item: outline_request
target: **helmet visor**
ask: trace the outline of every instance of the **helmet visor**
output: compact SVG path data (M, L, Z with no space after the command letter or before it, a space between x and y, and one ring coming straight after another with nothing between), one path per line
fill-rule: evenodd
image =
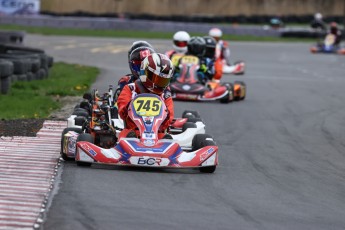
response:
M178 47L186 47L187 45L187 41L180 41L174 40L174 45L176 45Z
M152 68L149 67L145 70L145 74L150 81L156 86L164 89L165 88L169 85L170 81L170 77L166 74L162 73L159 73L159 72L152 69Z

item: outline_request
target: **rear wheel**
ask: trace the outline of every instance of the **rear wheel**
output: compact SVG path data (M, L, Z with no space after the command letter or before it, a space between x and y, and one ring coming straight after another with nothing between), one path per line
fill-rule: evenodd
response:
M234 99L234 87L232 83L223 83L222 85L227 87L228 93L227 95L226 95L222 98L220 100L221 103L229 103L233 101Z
M92 143L94 143L94 139L92 135L88 133L82 133L84 134L79 135L77 139L77 144L80 141L84 141ZM89 162L85 162L77 161L77 164L78 166L89 167L93 164Z
M192 122L187 122L185 123L184 123L182 128L182 132L184 132L189 128L197 128L196 124Z
M193 117L197 118L201 118L200 114L196 111L189 110L185 110L182 114L182 118L187 118L195 116Z
M74 158L71 158L66 155L63 151L64 147L64 135L70 131L73 131L80 134L82 133L82 129L78 128L65 128L62 133L61 138L61 143L60 154L62 158L66 161L74 161Z
M239 96L235 99L240 100L244 100L246 96L246 86L245 82L241 81L235 81L234 84L236 84L240 85L240 89L241 91L239 92Z
M195 151L205 146L204 143L208 138L213 139L213 137L211 135L207 134L196 134L193 139L192 142L192 150Z

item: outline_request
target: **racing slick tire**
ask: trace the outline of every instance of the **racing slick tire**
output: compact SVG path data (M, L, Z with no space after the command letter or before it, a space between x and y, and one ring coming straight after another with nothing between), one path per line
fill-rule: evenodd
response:
M197 128L197 125L195 123L191 122L186 122L184 125L183 123L182 132L184 132L189 128Z
M60 154L63 159L63 160L68 161L74 161L74 158L72 158L68 157L64 152L63 154L64 136L65 134L70 131L73 131L77 133L82 133L82 129L78 128L68 127L69 128L65 128L62 133L61 138L61 143Z
M199 170L202 173L214 173L216 169L216 166L215 165L213 166L200 167ZM216 145L214 141L210 140L206 140L202 143L205 145L201 147L209 146L212 146Z
M81 116L86 117L90 116L89 115L89 112L86 110L82 108L76 108L72 114L73 115Z
M201 118L200 114L196 111L189 110L185 110L182 114L182 118L189 118L191 113L192 116L193 114L195 118Z
M223 83L222 85L227 87L228 89L228 94L222 98L220 99L220 103L229 103L233 101L234 99L234 87L232 83Z
M206 141L207 138L212 138L212 139L214 138L210 135L208 134L196 134L193 139L192 142L192 151L194 151L203 147L204 147L204 146L203 142Z
M78 136L77 140L77 144L80 141L84 141L92 143L94 143L94 139L92 135L88 133L82 133L82 134ZM77 164L78 166L89 167L93 164L89 162L83 162L77 161Z
M208 146L216 145L215 141L214 143L212 136L208 134L198 134L194 136L192 143L193 151L194 151L203 147ZM216 166L208 166L206 167L200 167L199 170L202 173L212 173L216 170ZM210 138L213 140L211 140L207 139Z
M84 116L78 116L74 118L75 124L77 126L83 126L84 124L87 120Z
M234 84L238 84L241 85L241 89L240 96L236 97L235 100L244 100L246 97L246 86L245 82L241 81L235 81Z

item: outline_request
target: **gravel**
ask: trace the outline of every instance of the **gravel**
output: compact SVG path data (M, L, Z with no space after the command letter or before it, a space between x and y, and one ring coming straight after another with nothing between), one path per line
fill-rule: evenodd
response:
M5 119L0 120L0 137L5 136L36 136L36 134L42 127L44 120L66 120L70 116L73 111L74 107L82 100L80 96L75 97L67 96L60 99L63 105L61 109L53 112L47 119L26 119L4 120Z

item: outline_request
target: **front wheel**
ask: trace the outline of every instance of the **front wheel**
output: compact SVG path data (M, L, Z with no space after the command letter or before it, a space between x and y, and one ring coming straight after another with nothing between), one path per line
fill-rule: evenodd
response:
M212 165L214 166L210 166L200 167L199 170L201 173L214 173L216 169L216 165ZM216 145L214 141L212 140L206 140L203 142L203 146L202 147L208 146L212 146Z
M234 99L234 87L232 83L225 83L222 85L227 87L228 94L226 95L222 98L220 100L221 103L229 103L233 101Z
M195 116L193 117L197 118L201 118L200 113L199 115L198 111L189 110L185 110L182 114L182 118L187 118Z
M80 135L79 135L77 139L77 144L80 141L84 141L92 143L94 143L94 139L92 135L88 133L84 133ZM89 162L85 162L77 161L77 165L80 166L85 167L89 167L93 164Z
M78 128L67 127L69 128L65 128L62 133L61 138L61 143L60 154L62 158L66 161L74 161L74 158L71 158L66 155L66 153L64 153L64 145L68 143L63 143L66 141L64 141L65 139L64 138L65 134L69 132L69 131L73 131L80 134L82 133L82 129Z

